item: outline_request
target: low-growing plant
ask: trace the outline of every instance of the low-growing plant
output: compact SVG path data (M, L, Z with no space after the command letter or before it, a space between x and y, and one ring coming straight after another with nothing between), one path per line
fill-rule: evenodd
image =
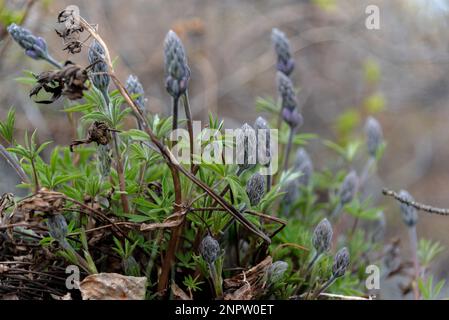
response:
M81 278L99 273L117 273L127 276L147 278L146 297L156 299L167 297L179 299L308 299L368 297L369 291L365 284L367 266L390 258L396 247L382 245L385 222L382 211L367 191L366 185L382 156L384 144L380 123L370 116L365 127L368 140L363 145L358 137L339 143L323 140L323 145L328 146L334 157L320 169L307 151L309 140L319 140L318 136L299 131L308 110L301 110L291 76L295 66L287 37L278 29L273 29L272 38L277 58L277 84L279 99L257 99L255 108L267 117L255 119L254 128L245 123L241 129L245 139L229 142L224 134L224 122L211 114L207 127L223 134L221 145L235 145L236 156L244 160L240 163L212 163L194 160L193 143L201 138L194 135L188 93L189 81L193 81L183 43L173 31L169 31L164 41L165 87L172 100L167 117L154 113L146 101L144 88L136 76L130 75L124 85L118 77L109 49L96 27L65 9L57 16L60 27L56 33L64 40L64 49L73 55L88 54L89 65L85 67L70 61L58 62L51 55L45 40L16 24L8 26L9 33L31 58L48 62L54 68L36 75L28 73L18 81L32 86L30 93L36 103L51 104L62 99L66 102L63 110L71 120L68 124L76 133L71 144L54 146L51 142L40 142L38 132L26 133L23 139L14 136L15 116L13 108L0 124L0 132L4 143L0 151L22 181L19 187L28 191L27 197L2 196L0 206L0 268L1 294L12 293L24 299L40 299L66 295L68 289L65 285L66 266L75 265L81 269ZM442 284L433 285L433 277L424 278L419 268L426 268L441 250L440 246L418 240L413 229L414 274L411 278L416 297L433 298L441 291ZM249 148L254 145L267 147L256 158L268 157L267 163L250 162ZM171 140L171 131L186 126L189 142ZM189 165L179 162L173 151L178 146L189 151ZM278 128L278 136L264 139L250 132ZM275 162L284 164L264 177L258 170ZM408 222L413 212L406 203L401 209ZM137 124L133 129L126 120L133 116ZM276 142L281 152L274 154L271 149ZM179 118L181 105L187 120ZM51 148L49 156L43 156L42 151ZM201 139L200 150L209 146ZM357 161L365 164L359 170Z

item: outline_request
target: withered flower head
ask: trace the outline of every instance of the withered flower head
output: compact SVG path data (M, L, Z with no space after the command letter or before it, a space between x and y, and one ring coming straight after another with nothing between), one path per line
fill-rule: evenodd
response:
M103 92L107 92L109 87L110 82L110 78L108 74L108 67L105 61L105 51L98 41L94 40L89 47L88 56L89 63L91 64L92 80L93 85L98 89Z
M49 104L54 102L62 96L64 96L71 100L76 100L83 97L83 91L88 89L85 84L88 79L88 74L87 69L84 69L77 65L69 61L67 61L61 70L49 71L43 72L36 76L37 83L30 92L30 97L38 94L43 89L44 91L52 94L51 100L46 100L34 101L37 103Z
M246 188L246 192L250 201L251 206L255 206L259 204L260 201L264 195L265 191L265 181L264 177L260 174L258 173L254 173L250 178L247 183Z
M418 219L417 210L412 206L408 205L404 203L401 203L400 206L403 222L409 227L414 227L417 223ZM406 200L411 202L415 200L414 199L413 197L410 193L405 190L401 190L399 194L399 196Z
M70 146L71 151L73 151L73 147L77 145L84 144L88 144L92 142L96 142L98 146L99 145L107 145L111 140L111 132L118 132L117 130L109 128L109 127L105 122L99 121L94 121L88 130L88 135L86 139L82 140L74 140Z
M314 231L312 239L312 244L319 254L326 252L330 250L333 233L332 227L329 221L325 218L318 224Z
M167 90L170 95L175 98L178 98L186 92L190 76L190 70L188 66L184 47L181 41L174 31L170 30L167 34L164 43L164 55L166 79L165 84Z
M64 46L63 50L67 50L69 53L74 54L81 52L84 41L81 40L81 36L84 31L84 27L80 24L79 13L75 12L76 11L70 9L71 5L68 8L60 12L57 20L60 25L63 25L62 30L55 30L58 35L64 40Z
M139 109L144 113L145 113L145 102L146 102L144 89L137 76L133 75L130 75L127 80L126 84L126 88L129 94L134 95L138 95L135 99L134 101Z
M283 32L276 28L273 27L271 37L277 57L277 70L283 73L287 76L291 74L294 69L295 64L292 58L289 40Z
M236 133L236 161L239 166L240 173L244 170L250 169L256 165L257 151L256 153L257 140L255 131L249 124L245 123Z
M332 274L334 278L342 277L345 274L350 262L350 258L348 250L346 247L341 248L336 254L334 258L332 269Z
M279 97L281 98L282 106L283 109L287 108L291 111L295 109L296 108L298 104L293 84L290 78L284 74L278 71L277 76L277 85Z
M208 264L212 264L218 259L220 252L220 247L218 241L209 235L207 235L202 241L200 247L200 253L204 259Z
M41 37L37 37L34 35L27 29L13 23L8 26L7 30L15 41L25 50L25 54L30 57L34 59L46 59L48 56L48 51L46 41Z

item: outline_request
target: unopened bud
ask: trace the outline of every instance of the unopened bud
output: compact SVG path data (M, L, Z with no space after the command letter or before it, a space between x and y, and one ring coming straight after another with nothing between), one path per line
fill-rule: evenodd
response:
M108 67L105 61L105 50L97 40L93 40L89 48L88 55L89 63L93 65L92 68L92 74L93 72L92 79L93 85L98 89L103 92L107 92L110 82L110 78L108 74Z
M345 178L341 186L339 192L340 202L343 206L344 205L352 201L357 191L358 183L358 179L357 175L355 171L351 171Z
M282 108L286 108L290 110L290 111L296 108L298 103L293 85L293 84L290 78L284 74L278 71L277 76L277 81L278 93L281 98L282 102Z
M290 44L288 39L283 32L276 28L273 28L271 36L272 42L274 46L277 57L277 70L287 75L287 76L291 74L294 68L295 63L291 56Z
M236 161L239 166L240 171L248 169L253 167L256 165L256 161L257 153L256 155L257 140L255 130L249 125L246 123L237 131L236 138Z
M7 30L15 41L25 50L26 55L34 59L42 59L48 57L48 51L46 41L42 38L34 35L27 29L13 23L8 26Z
M334 258L332 269L332 274L334 278L342 277L346 272L348 268L350 261L350 256L347 248L343 246L343 248L339 250L336 254Z
M176 33L171 30L167 33L164 43L164 55L166 79L165 85L168 92L172 97L177 98L186 92L188 86L188 82L190 78L190 70L188 66L184 46Z
M258 117L254 123L254 127L256 131L257 145L257 154L258 158L257 163L265 165L269 165L271 158L271 145L270 128L267 121L262 117Z
M248 181L246 186L246 190L251 206L255 206L259 204L260 201L264 195L265 189L265 181L264 177L260 174L258 173L254 173Z
M205 261L209 264L213 264L218 258L220 253L220 247L218 241L209 235L207 235L202 241L200 247L200 253Z
M414 227L417 223L418 217L416 208L410 205L401 202L400 206L403 222L409 227ZM411 195L411 194L404 190L401 190L399 194L400 197L410 202L414 202L414 198Z
M325 218L318 224L314 231L312 239L312 243L314 247L319 254L326 252L330 250L332 240L333 232L332 227L329 221Z
M371 117L369 117L366 122L365 126L365 130L367 142L367 145L368 151L371 156L372 157L376 157L378 151L382 143L383 139L383 137L382 128L379 123L375 118Z
M271 285L275 284L283 279L284 275L288 268L288 263L287 263L283 261L275 261L267 270L267 283Z
M312 173L313 175L313 164L309 155L303 148L301 148L297 151L295 161L295 169L301 172L301 176L299 177L299 181L300 185L306 186L310 184Z

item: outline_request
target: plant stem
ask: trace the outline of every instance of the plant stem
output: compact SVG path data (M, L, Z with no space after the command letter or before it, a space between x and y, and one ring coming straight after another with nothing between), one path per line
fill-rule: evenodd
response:
M32 168L34 180L35 186L35 193L37 193L40 189L39 182L36 169L35 167L34 158L31 158L30 160Z
M314 256L308 265L306 270L306 274L310 274L309 273L311 270L313 266L316 262L320 256L320 255L317 251Z
M414 296L415 300L418 300L420 295L419 293L418 284L420 265L419 267L419 262L417 254L418 247L417 238L416 226L414 226L409 228L410 246L411 252L412 250L412 255L414 270L414 281L413 288Z
M312 297L313 301L315 299L323 292L335 282L336 278L337 277L332 276L331 277L328 281L324 283L324 285L313 294Z
M0 144L0 154L4 157L7 162L16 172L21 179L21 181L26 183L30 181L26 174L23 170L22 168L15 158Z
M294 133L295 130L291 127L290 130L287 144L285 153L284 164L284 171L286 171L288 167L288 163L289 157L291 150L293 141Z
M173 110L172 121L172 129L174 132L177 128L178 124L178 106L179 98L173 98L172 101Z
M190 154L190 164L191 170L193 173L194 167L193 159L194 147L193 124L193 120L192 118L190 105L188 97L188 92L186 91L182 97L183 98L183 102L187 119L187 125L189 134Z

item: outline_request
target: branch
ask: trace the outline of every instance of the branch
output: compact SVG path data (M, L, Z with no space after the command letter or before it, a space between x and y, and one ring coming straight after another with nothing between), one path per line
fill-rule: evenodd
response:
M397 193L395 191L384 188L382 191L383 195L392 197L396 199L398 201L402 203L413 207L417 209L418 210L430 213L435 214L446 216L449 216L449 209L441 208L439 208L413 201L408 200L402 197Z

